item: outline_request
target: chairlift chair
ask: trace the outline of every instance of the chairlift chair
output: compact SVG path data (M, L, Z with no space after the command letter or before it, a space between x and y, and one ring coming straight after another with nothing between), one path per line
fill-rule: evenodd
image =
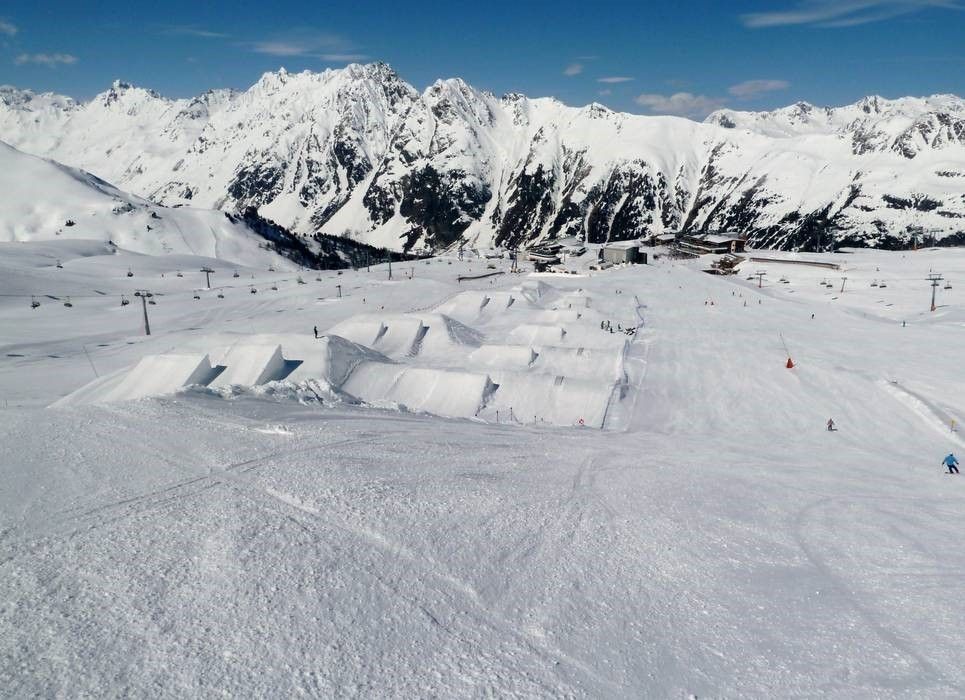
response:
M240 274L236 269L233 274L234 279L235 278L239 278L240 276Z
M278 291L278 288L276 284L273 284L271 287L272 290L274 291Z
M128 299L123 295L121 297L121 306L125 306L130 304L130 300Z
M271 265L268 267L268 271L271 272L275 272L275 269L273 265Z
M183 277L183 273L181 271L177 271L176 276L180 278Z
M31 299L31 308L37 308L40 306L40 302L36 300L36 298L32 296Z
M72 308L73 306L69 296L67 296L64 303L64 306L68 308Z
M943 287L945 290L949 290L952 289L952 285L951 285L950 281L947 281L945 286Z
M870 285L872 287L877 287L879 286L877 280L873 280Z
M61 269L63 269L63 266L60 260L57 260L56 264L56 268Z
M226 298L224 297L226 296L222 293L220 291L217 295L217 298L222 299Z
M880 289L888 287L887 286L887 284L883 281L881 282L880 282L878 286Z
M257 290L253 285L250 289L250 293L252 294L256 294L257 292Z
M192 296L195 300L199 300L201 299L200 295L196 294Z
M134 276L134 274L130 268L129 268L126 274L127 277L130 278Z
M156 301L152 298L149 297L147 303L150 305L156 305Z

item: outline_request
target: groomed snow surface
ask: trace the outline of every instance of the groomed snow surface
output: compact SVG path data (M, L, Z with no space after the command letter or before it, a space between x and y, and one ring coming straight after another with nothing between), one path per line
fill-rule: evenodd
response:
M64 696L670 697L704 696L961 697L965 691L962 581L965 555L957 530L965 484L938 467L945 453L963 450L961 351L965 252L959 250L768 257L838 263L840 270L773 262L748 262L730 279L705 275L696 263L667 262L588 273L585 259L571 262L578 275L507 275L460 284L456 278L483 270L486 261L448 259L355 272L295 275L252 267L218 269L210 292L187 273L211 261L108 253L102 244L69 241L0 244L0 685L9 697ZM154 291L150 336L144 336L136 286ZM936 311L929 312L928 271L944 272ZM133 281L125 273L133 259L141 262ZM765 270L763 288L747 276Z

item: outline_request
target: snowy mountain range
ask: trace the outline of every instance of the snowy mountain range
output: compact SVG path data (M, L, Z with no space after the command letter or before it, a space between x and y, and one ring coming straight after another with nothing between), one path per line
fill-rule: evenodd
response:
M19 149L77 167L158 204L241 211L251 207L294 232L335 234L394 249L442 249L466 240L481 245L513 245L575 234L595 243L675 230L735 230L749 234L754 245L807 250L834 244L899 247L934 239L945 244L965 243L965 100L949 95L891 100L871 96L846 107L823 108L801 103L771 112L716 111L702 123L675 117L653 117L614 112L598 103L575 109L552 99L510 94L499 98L454 79L437 81L421 94L383 62L315 73L268 72L247 91L215 90L191 99L170 99L120 81L85 104L64 96L0 87L0 139Z
M127 193L87 172L24 153L0 141L0 190L5 194L0 200L0 241L99 240L125 250L146 255L186 254L209 257L252 266L274 265L288 269L292 263L312 268L337 269L363 264L369 260L384 260L388 252L355 241L321 235L298 236L262 217L251 207L238 214L184 206L166 207Z

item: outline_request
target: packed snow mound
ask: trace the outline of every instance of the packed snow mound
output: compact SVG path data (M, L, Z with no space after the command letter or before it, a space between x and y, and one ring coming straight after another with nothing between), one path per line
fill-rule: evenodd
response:
M89 173L21 152L0 141L0 188L5 194L0 200L0 241L38 241L71 239L109 242L124 250L150 255L187 254L220 259L246 265L275 264L282 267L290 266L283 257L259 247L265 242L240 221L228 219L222 212L184 207L167 208L126 193Z
M572 348L566 347L543 346L535 348L536 358L533 363L533 369L538 372L571 378L595 380L605 383L611 383L620 379L624 371L624 357L622 349L611 348L607 349L583 347Z
M468 362L475 366L496 369L526 369L535 362L539 355L531 346L500 344L485 344L472 352L468 358Z
M282 354L282 349L280 345L240 344L229 348L217 363L226 367L210 385L215 388L237 385L244 386L255 386L283 379L288 373L288 366Z
M528 424L552 424L564 426L584 426L602 428L614 387L612 383L547 374L494 370L491 375L498 388L480 416L487 420Z
M436 310L441 313L467 323L471 323L483 316L495 315L510 309L516 301L512 292L496 292L466 291L460 293L438 306Z
M465 347L476 347L482 343L482 334L444 314L434 313L415 313L411 314L363 314L352 317L329 329L328 333L346 338L359 344L364 345L392 358L413 357L422 353L444 353Z
M341 388L348 378L358 366L364 363L376 363L391 364L391 360L383 355L365 346L336 335L327 334L305 349L304 360L292 373L288 378L291 381L302 381L307 379L322 380L334 388Z
M496 388L487 374L445 369L386 364L366 362L357 367L342 387L344 392L363 401L376 405L392 404L417 412L423 412L446 417L465 418L476 416L484 407Z
M524 323L516 326L509 334L510 341L523 345L549 345L560 344L567 335L566 329L560 325L531 323Z
M327 332L371 348L389 357L396 358L418 355L420 342L427 330L420 318L401 314L392 315L374 314L361 314L348 319L331 328Z
M97 380L56 402L53 406L66 406L80 404L117 402L172 394L187 386L209 384L219 372L212 367L208 355L190 354L159 354L145 356L134 367Z

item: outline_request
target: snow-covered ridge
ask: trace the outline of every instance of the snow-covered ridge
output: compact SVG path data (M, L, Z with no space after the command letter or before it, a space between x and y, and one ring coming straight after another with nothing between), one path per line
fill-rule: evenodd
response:
M157 203L234 210L257 206L264 215L299 233L325 232L394 248L445 248L464 241L510 245L575 234L594 242L683 229L744 231L760 246L811 248L833 241L894 248L930 238L950 242L965 242L965 100L952 94L889 100L875 95L843 107L817 107L803 102L766 113L719 110L700 123L676 117L651 117L614 112L598 104L572 108L554 99L511 94L498 98L457 78L438 80L420 93L383 62L318 72L267 72L247 91L213 90L192 99L174 99L119 81L87 103L53 95L0 87L0 138L21 149L86 170Z

